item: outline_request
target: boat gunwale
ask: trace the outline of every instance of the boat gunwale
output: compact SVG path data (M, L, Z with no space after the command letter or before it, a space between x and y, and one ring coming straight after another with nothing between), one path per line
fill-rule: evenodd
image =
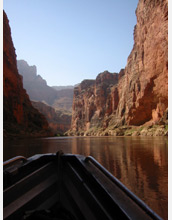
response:
M114 176L105 168L96 160L91 156L89 156L85 158L85 162L89 162L89 161L95 165L96 167L102 171L104 175L105 175L114 183L123 191L135 202L143 209L144 209L146 213L147 213L152 217L155 219L160 220L162 220L162 218L155 212L142 200L131 191L120 181Z

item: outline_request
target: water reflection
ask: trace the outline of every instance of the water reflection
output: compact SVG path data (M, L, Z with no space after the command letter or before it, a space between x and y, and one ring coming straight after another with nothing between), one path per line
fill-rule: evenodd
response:
M69 138L47 138L10 141L4 141L4 160L5 160L17 155L22 155L28 157L35 154L56 152L61 149L65 153L81 154L86 156L91 155L96 159L133 192L137 195L161 216L165 219L167 219L168 196L168 147L167 138L161 137L148 138L138 137L93 137L73 138L67 137Z

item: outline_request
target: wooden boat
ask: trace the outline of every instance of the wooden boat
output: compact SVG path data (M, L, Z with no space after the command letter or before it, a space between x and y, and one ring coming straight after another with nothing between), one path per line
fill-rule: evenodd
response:
M23 219L44 219L83 220L130 219L142 220L143 219L162 219L142 201L130 191L117 179L111 174L92 157L85 157L80 155L64 154L61 152L54 154L50 154L36 155L27 159L23 157L19 156L5 162L4 163L4 188L3 192L4 204L4 219L14 219L18 220Z

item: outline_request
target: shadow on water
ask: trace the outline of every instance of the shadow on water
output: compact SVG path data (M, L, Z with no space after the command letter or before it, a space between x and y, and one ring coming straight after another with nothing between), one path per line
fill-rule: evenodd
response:
M27 157L29 157L35 154L49 153L53 153L61 150L65 153L81 154L86 156L91 155L108 170L129 188L133 192L162 217L167 220L168 209L167 211L168 205L168 138L164 137L61 137L55 138L24 139L11 141L6 139L4 142L4 160L6 160L17 155L21 155Z

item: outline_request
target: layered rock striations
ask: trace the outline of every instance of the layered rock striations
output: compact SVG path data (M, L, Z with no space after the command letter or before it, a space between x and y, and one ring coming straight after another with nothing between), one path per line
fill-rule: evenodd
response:
M32 101L32 105L42 113L46 118L48 122L49 126L51 129L54 135L63 135L66 131L70 129L71 121L71 113L63 111L57 110L56 110L52 107L48 105L41 102L38 102Z
M48 124L44 116L39 113L37 109L33 108L30 101L25 89L23 87L22 81L22 77L18 74L16 58L15 49L12 40L11 36L11 32L7 15L3 11L3 110L4 124L3 122L4 134L5 136L12 135L12 134L16 135L41 136L50 134L48 128Z
M137 21L134 32L134 46L132 51L128 58L127 65L125 69L125 75L119 83L118 87L120 96L122 97L120 101L119 115L122 115L126 124L133 125L141 125L147 122L151 122L155 123L159 121L163 115L168 106L168 1L164 0L160 1L140 0L136 9ZM123 115L122 113L122 109L126 109Z
M106 126L106 117L108 117L115 109L117 105L118 99L118 95L114 86L117 85L118 81L118 74L116 73L109 73L108 71L104 71L106 72L101 73L97 76L96 80L85 80L81 82L78 87L75 87L74 92L73 104L72 123L72 131L77 133L81 133L95 127L102 127ZM114 97L112 100L111 96L111 92L113 93Z
M18 60L17 63L18 70L20 74L23 78L23 85L27 92L31 100L43 102L59 110L65 110L72 111L73 90L73 86L65 87L52 87L48 86L46 80L45 80L39 75L37 75L37 69L35 65L33 66L29 66L27 62L23 60Z
M70 134L91 134L95 135L99 134L99 128L101 131L106 131L108 135L113 134L113 130L118 127L125 126L138 126L147 125L151 126L155 124L162 123L162 119L168 110L168 0L163 0L159 1L153 0L140 0L136 9L137 23L134 29L134 46L128 58L127 64L124 70L121 70L119 74L115 74L115 81L109 78L111 73L106 72L99 75L95 81L83 81L79 86L74 89L72 125Z

